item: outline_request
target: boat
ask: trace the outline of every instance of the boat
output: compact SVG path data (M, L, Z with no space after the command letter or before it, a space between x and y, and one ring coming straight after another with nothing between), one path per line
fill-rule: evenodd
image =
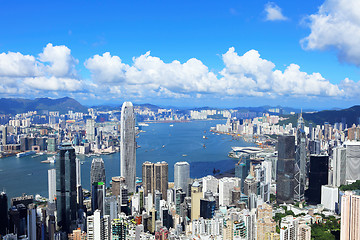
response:
M173 127L175 125L171 124L170 127Z
M186 154L181 155L184 157L185 157L188 155Z
M36 152L34 151L26 151L28 152L23 152L16 154L17 159L18 158L27 156L36 154Z
M206 148L205 144L203 144L203 148Z
M54 155L52 156L50 156L47 158L48 159L40 162L44 163L55 163L56 159L56 156Z
M165 145L162 145L162 148L165 148Z
M208 139L204 134L203 139Z

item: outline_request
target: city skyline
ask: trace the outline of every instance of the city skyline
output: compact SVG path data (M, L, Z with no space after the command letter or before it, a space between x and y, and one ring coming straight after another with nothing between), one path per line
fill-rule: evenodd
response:
M86 3L64 3L60 7L49 3L42 5L36 2L30 5L7 3L1 4L5 10L0 18L4 36L0 42L0 78L2 82L0 97L73 97L83 103L106 103L127 101L182 106L257 106L266 104L308 107L315 105L320 108L339 107L348 107L356 103L360 87L358 81L359 54L357 37L359 26L356 19L359 3L355 1L330 1L295 2L289 3L281 0L275 2L263 1L252 3L230 1L226 3L212 2L152 3L142 2L138 4L109 2L105 4ZM37 15L30 17L29 13L42 11L48 21L44 22ZM335 29L332 35L323 29Z

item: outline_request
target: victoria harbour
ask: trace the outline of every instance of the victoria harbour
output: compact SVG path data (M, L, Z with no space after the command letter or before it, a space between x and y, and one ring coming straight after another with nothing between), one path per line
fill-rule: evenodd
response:
M232 146L250 146L253 144L245 142L242 138L235 140L229 135L218 135L209 131L211 127L217 124L226 122L223 120L213 120L211 121L199 121L172 123L152 123L142 127L143 132L138 135L137 142L140 147L137 149L136 176L141 177L141 166L146 161L154 162L165 161L169 164L169 181L173 181L173 167L176 162L181 161L186 161L190 163L190 176L193 178L199 178L213 173L214 168L218 170L222 173L234 168L235 160L227 156ZM41 161L46 160L47 155L35 157L29 156L18 158L14 156L0 159L0 190L5 189L9 197L21 196L23 193L30 194L39 194L47 198L47 185L48 169L55 168L55 164L41 163ZM119 176L120 172L120 156L118 152L110 155L101 155L105 165L107 180L107 186L112 176ZM81 162L82 185L88 190L90 186L90 174L91 162L94 157L87 157L83 155L77 155Z

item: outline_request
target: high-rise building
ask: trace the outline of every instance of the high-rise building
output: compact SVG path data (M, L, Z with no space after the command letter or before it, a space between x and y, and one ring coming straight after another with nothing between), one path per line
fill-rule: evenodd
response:
M154 164L150 162L144 162L142 166L142 181L145 195L146 197L148 193L154 193Z
M91 168L90 181L91 185L96 182L102 182L106 183L105 166L102 158L94 158L92 161Z
M144 192L146 197L148 193L150 193L154 194L156 190L161 192L164 200L168 199L167 198L168 180L168 164L165 162L159 162L154 164L149 162L145 162L142 167Z
M334 187L340 187L340 185L342 185L346 183L346 148L342 146L338 146L338 147L333 148L333 152L331 161L330 170L329 184L333 186Z
M101 215L100 210L96 210L93 214L93 215L87 217L87 239L90 240L95 240L99 239L106 240L110 240L111 234L111 230L110 219L108 215L102 216Z
M203 196L202 190L200 185L198 181L195 181L191 187L191 221L196 220L200 218L200 201Z
M91 199L92 211L95 212L95 210L100 210L101 217L102 216L104 215L105 207L105 186L104 182L94 182L92 185L92 194Z
M306 192L307 202L311 203L312 204L320 204L321 202L321 188L323 185L327 185L328 179L328 161L329 157L328 156L320 155L311 155L310 158L309 184L309 186Z
M1 192L0 195L0 235L2 236L6 235L8 227L8 200L7 196L5 192Z
M95 140L95 120L93 119L87 119L86 122L86 140L87 138L90 142L94 142Z
M174 166L174 187L177 188L181 188L184 193L186 193L186 195L189 195L188 188L188 181L190 177L190 166L188 162L176 162Z
M303 120L302 115L301 113L298 120L297 133L297 137L296 154L295 158L294 181L295 186L294 187L294 200L299 202L304 200L305 183L306 175L306 134L304 130L304 118Z
M83 193L81 183L81 166L80 159L76 158L76 180L77 198L77 202L79 206L79 208L83 209Z
M254 177L250 174L246 177L246 178L244 182L244 194L248 196L252 193L257 194L257 185L258 183Z
M75 149L68 143L63 143L60 148L60 150L56 164L56 186L57 222L60 229L65 232L70 233L77 219L77 201L76 178L76 165L75 158L76 160Z
M235 187L239 187L240 179L236 178L231 178L225 177L219 180L219 205L222 206L227 206L231 203L232 199L232 191L234 188Z
M341 228L340 239L343 240L351 240L360 239L360 227L359 229L360 223L360 195L356 195L352 192L348 191L342 196L341 201Z
M53 203L55 202L56 194L56 169L49 169L48 172L48 188L49 202Z
M133 104L130 102L124 102L122 106L121 113L121 125L120 156L120 166L121 176L125 178L125 182L128 188L128 192L135 192L136 174L136 151L135 128L135 118Z
M36 206L35 204L31 204L28 206L27 213L27 231L28 239L31 240L36 240L37 238L37 228L36 223L37 225L36 218L37 220L36 211Z
M277 163L276 184L276 198L278 203L294 203L294 189L295 183L294 185L295 152L295 136L284 136L280 135L278 138L278 159Z
M349 142L347 143L346 144L346 181L351 181L360 180L360 163L359 165L360 159L360 142Z
M251 156L247 155L241 158L238 163L235 164L235 177L237 177L241 179L241 190L243 193L244 189L244 182L249 173L250 169L250 157Z
M308 225L304 224L300 224L298 228L298 240L311 240L311 227Z

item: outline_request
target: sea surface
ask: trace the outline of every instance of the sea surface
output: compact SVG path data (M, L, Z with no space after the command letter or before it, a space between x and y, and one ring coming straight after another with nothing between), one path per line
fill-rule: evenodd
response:
M143 132L139 134L137 141L140 146L137 150L137 176L141 178L142 172L142 163L146 161L154 162L165 161L169 164L169 181L173 181L174 169L174 164L179 161L186 161L190 163L190 176L193 178L199 178L213 173L214 168L219 169L221 173L225 172L234 168L235 160L228 157L227 155L232 146L249 146L253 145L242 140L242 138L234 141L230 135L218 135L209 131L211 127L217 124L226 122L221 120L214 120L212 121L198 121L175 123L151 123L147 126L142 127ZM41 196L48 197L47 186L48 176L47 178L48 169L55 168L55 164L41 163L41 161L46 160L48 156L45 155L37 157L27 156L22 158L10 157L0 159L0 191L5 190L9 198L19 196L24 193L29 194L40 194ZM106 178L107 186L113 176L119 176L120 172L120 153L116 153L109 155L102 155L105 164ZM76 156L81 160L82 185L84 189L89 189L90 183L90 172L92 157L88 157L81 155Z

